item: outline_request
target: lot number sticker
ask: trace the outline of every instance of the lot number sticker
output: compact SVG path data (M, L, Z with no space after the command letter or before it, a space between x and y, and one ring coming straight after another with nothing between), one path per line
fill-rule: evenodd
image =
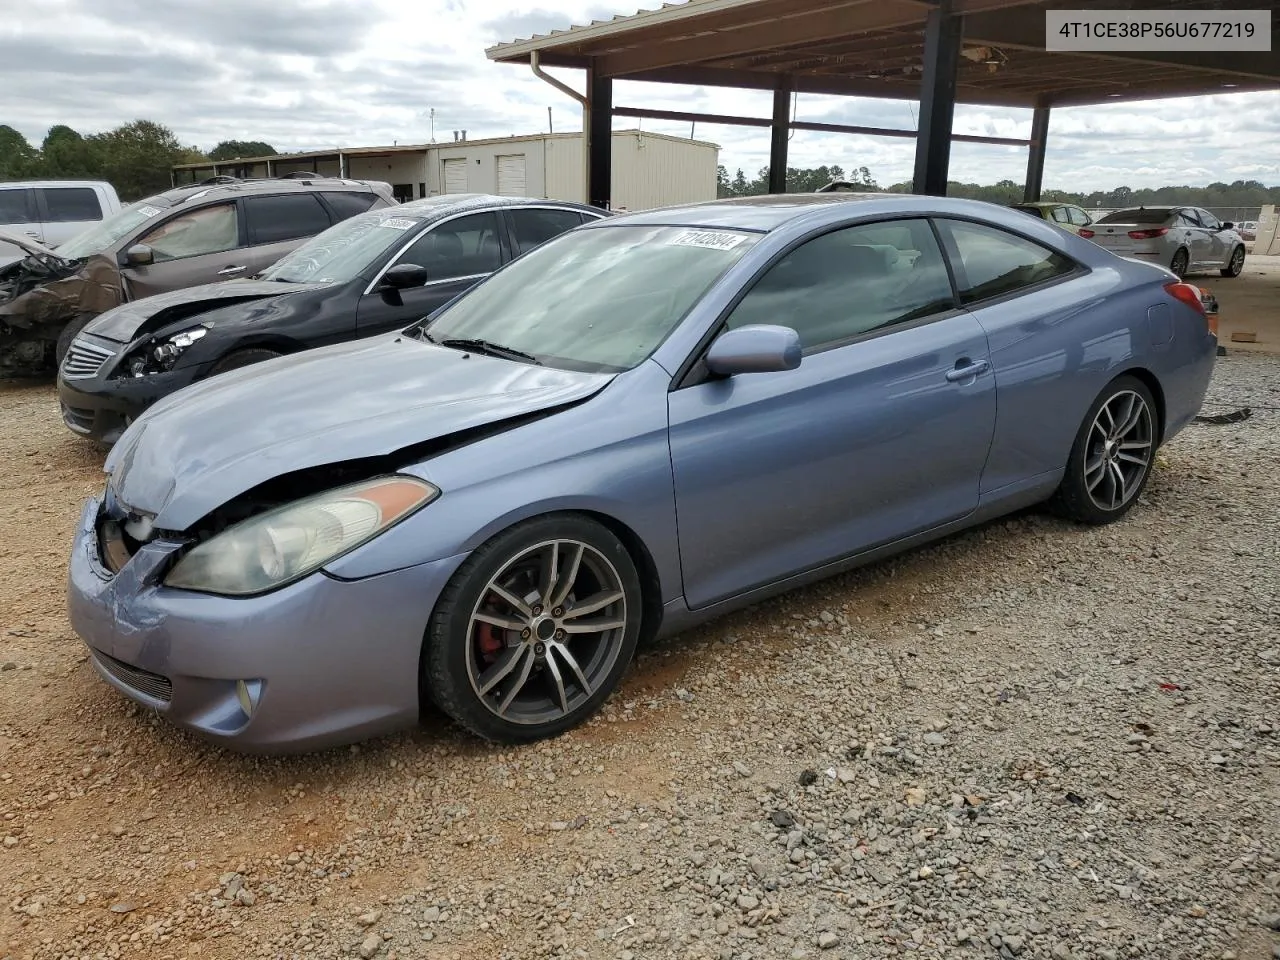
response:
M150 206L144 206L139 208L139 213L146 217L150 218L158 215L161 211L160 209Z
M417 223L414 220L405 218L389 218L381 222L380 226L402 231L412 227Z
M686 231L676 236L671 242L673 244L723 250L731 249L745 240L744 235L715 231Z

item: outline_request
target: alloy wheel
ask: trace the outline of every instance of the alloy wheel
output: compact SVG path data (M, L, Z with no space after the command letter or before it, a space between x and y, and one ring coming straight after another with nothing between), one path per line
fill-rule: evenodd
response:
M532 725L553 722L574 712L590 699L614 669L622 648L628 614L623 580L614 564L594 547L577 540L557 539L535 544L508 560L487 583L471 613L467 638L467 670L472 690L490 713L507 722Z
M1136 495L1150 467L1155 445L1152 413L1144 397L1131 390L1124 390L1116 393L1103 404L1091 426L1084 452L1084 480L1090 499L1102 511L1115 511L1124 506Z
M1245 250L1241 247L1237 247L1233 254L1229 265L1229 269L1232 276L1237 276L1242 272L1245 256Z

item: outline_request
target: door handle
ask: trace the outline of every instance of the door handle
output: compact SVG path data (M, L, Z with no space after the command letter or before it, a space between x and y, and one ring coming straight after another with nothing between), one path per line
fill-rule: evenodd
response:
M218 271L218 276L228 276L242 273L248 268L242 265L240 266L230 266Z
M945 374L946 379L950 382L957 382L975 378L989 369L989 361L984 360L969 362L963 362Z

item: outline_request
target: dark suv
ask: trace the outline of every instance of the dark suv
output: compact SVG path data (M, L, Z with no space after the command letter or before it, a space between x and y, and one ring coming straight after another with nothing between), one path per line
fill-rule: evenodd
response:
M17 373L37 373L55 370L77 332L96 316L121 303L220 280L258 274L307 239L358 213L397 204L388 183L319 177L243 180L223 177L166 191L132 204L52 250L24 238L5 238L20 245L28 256L0 270L0 377Z

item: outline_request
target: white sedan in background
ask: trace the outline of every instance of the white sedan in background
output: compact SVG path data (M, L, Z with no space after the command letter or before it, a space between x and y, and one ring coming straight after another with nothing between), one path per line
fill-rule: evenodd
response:
M1244 241L1231 222L1223 222L1201 207L1157 206L1124 209L1107 214L1088 227L1079 230L1079 236L1090 239L1120 256L1136 258L1166 266L1181 278L1190 273L1218 270L1223 277L1237 277L1242 272L1246 253Z

